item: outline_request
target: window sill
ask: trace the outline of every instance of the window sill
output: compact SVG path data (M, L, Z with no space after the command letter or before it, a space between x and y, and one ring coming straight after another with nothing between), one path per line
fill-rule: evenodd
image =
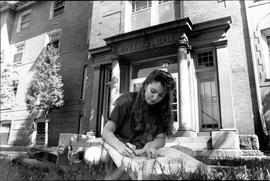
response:
M142 12L147 10L151 10L151 7L149 7L144 9L143 9L132 12L132 14L134 14Z
M60 18L63 16L64 16L64 11L63 13L56 16L54 16L48 19L51 20L52 20Z
M22 65L22 61L18 62L13 63L14 66L18 66Z
M21 29L18 31L16 32L19 33L30 28L30 26L29 26L27 27L26 27L22 29Z
M175 1L170 1L163 3L157 5L160 6L170 4L174 2Z
M253 7L262 5L270 3L270 2L265 0L266 1L258 1L252 2L254 3L249 6L249 7Z

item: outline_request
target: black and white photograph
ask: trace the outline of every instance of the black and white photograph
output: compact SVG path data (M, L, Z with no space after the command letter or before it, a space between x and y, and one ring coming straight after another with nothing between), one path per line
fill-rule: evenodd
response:
M5 181L30 180L36 181L57 180L270 180L270 0L125 0L43 1L24 1L0 1L1 35L0 58L1 62L0 135L0 180Z

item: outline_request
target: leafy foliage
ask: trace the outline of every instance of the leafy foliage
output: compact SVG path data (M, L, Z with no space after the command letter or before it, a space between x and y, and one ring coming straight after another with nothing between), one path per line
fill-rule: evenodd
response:
M8 64L3 64L5 63L1 62L1 97L0 101L1 105L1 108L9 108L13 105L14 97L13 87L12 72L12 66Z
M27 109L31 112L33 112L39 109L43 109L47 113L52 109L61 107L64 102L62 77L59 73L60 68L60 64L57 60L59 56L58 49L54 48L53 45L48 45L43 51L43 52L38 58L35 65L36 70L34 74L33 79L30 84L27 91L26 98Z

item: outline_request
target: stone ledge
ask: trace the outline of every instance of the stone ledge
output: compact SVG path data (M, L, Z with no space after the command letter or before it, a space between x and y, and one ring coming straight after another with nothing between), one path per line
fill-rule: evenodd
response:
M242 151L239 149L232 149L224 150L220 149L216 149L214 150L194 150L195 154L194 152L195 157L204 157L210 159L229 159L238 158L242 156Z
M245 150L258 150L259 148L259 141L257 135L252 134L250 135L243 135L239 134L240 148L240 149Z
M60 133L58 146L64 146L81 147L89 147L94 145L103 143L103 142L102 138L97 138L94 136L85 135L81 134L64 133Z
M259 150L241 150L242 152L242 156L263 156L263 152L262 152Z

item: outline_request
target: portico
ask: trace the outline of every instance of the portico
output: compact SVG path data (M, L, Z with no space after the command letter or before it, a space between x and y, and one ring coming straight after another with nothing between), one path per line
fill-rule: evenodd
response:
M98 136L110 111L114 107L114 102L120 94L131 91L136 91L144 79L151 70L156 69L165 69L171 73L175 79L177 86L174 96L173 106L175 134L176 137L195 137L203 135L212 136L216 138L214 146L217 148L221 146L235 149L239 149L239 139L235 124L232 103L230 79L230 73L227 58L228 58L227 49L226 32L229 28L230 21L230 17L227 17L199 24L192 25L191 21L187 18L182 19L110 37L105 39L106 46L96 49L90 50L93 64L95 68L94 78L94 82L99 83L99 86L94 86L94 93L92 97L96 105L92 106L93 120L90 119L90 129L95 130ZM233 140L232 144L220 145L219 137L224 135ZM111 70L111 76L106 83L104 75L108 74ZM110 85L107 97L104 94L108 85Z

